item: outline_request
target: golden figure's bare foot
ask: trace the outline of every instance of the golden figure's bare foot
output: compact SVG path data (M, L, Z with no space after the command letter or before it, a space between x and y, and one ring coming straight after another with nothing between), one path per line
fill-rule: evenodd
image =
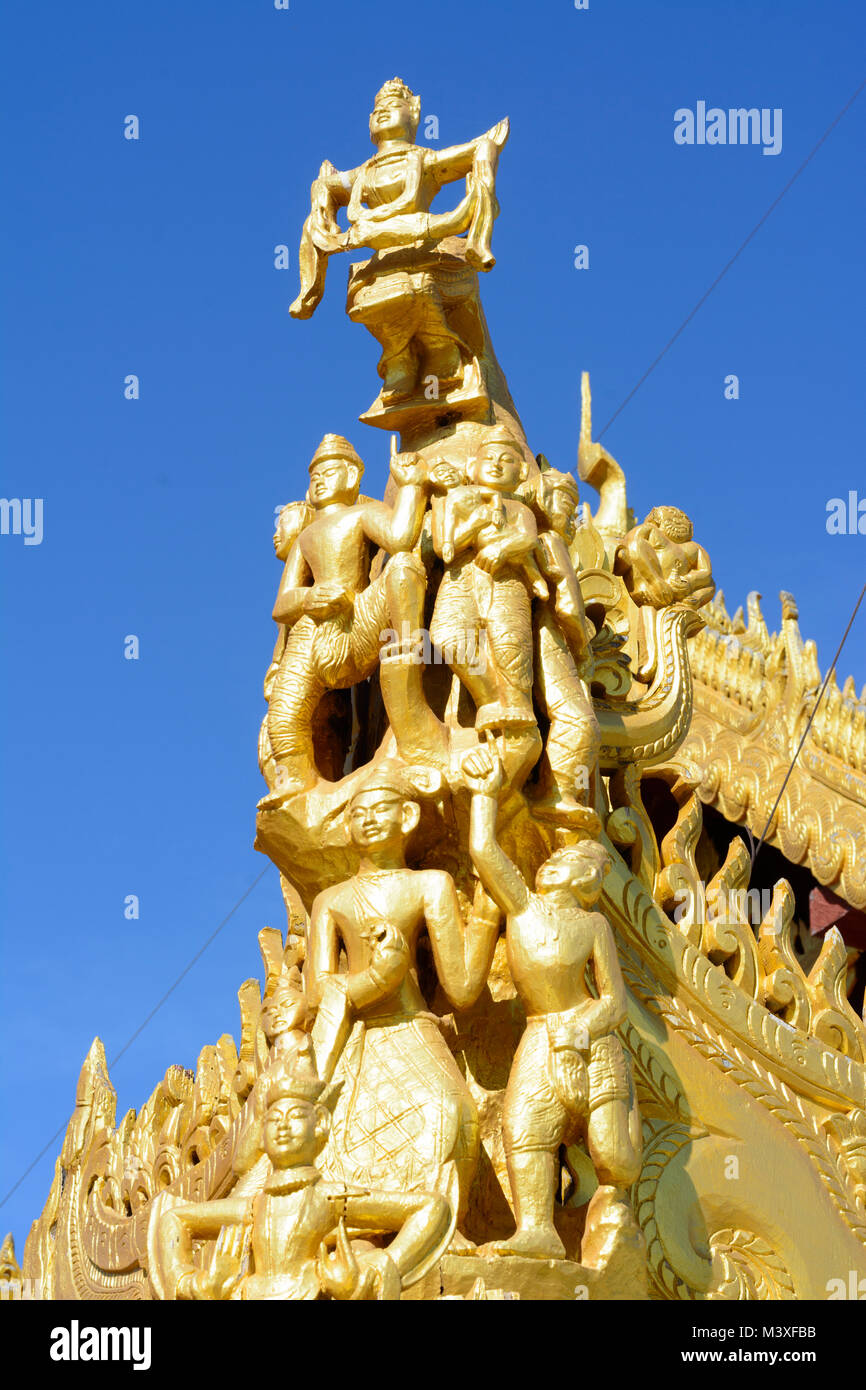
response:
M515 1232L513 1236L505 1240L487 1243L479 1249L479 1254L501 1256L521 1256L530 1258L559 1260L565 1258L565 1248L553 1227L530 1227Z
M456 1230L455 1230L448 1248L447 1253L451 1255L460 1256L465 1256L477 1254L477 1246L473 1242Z
M389 365L381 392L381 401L385 407L406 399L412 395L417 384L417 368L413 361L404 366L396 365Z
M553 791L548 795L530 803L533 815L539 819L552 821L577 830L582 830L592 836L597 836L600 830L600 822L595 810L580 803L574 796Z

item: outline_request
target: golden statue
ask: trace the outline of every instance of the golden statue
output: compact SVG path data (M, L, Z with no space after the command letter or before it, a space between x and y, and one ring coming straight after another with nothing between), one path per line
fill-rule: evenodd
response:
M383 765L363 782L348 807L352 838L361 855L358 872L350 879L320 893L313 904L308 955L303 973L311 1006L328 1003L320 1013L327 1027L314 1036L320 1069L345 1083L324 1167L348 1181L395 1184L400 1190L435 1189L448 1194L455 1224L462 1218L478 1154L478 1124L474 1102L420 990L416 963L417 941L423 928L428 933L438 978L447 997L459 1009L473 1004L486 980L499 927L499 912L481 893L465 929L453 880L442 870L410 870L405 863L406 846L422 814L409 770ZM346 952L346 969L340 970L341 950Z
M462 769L473 798L469 849L482 882L507 917L506 941L511 976L526 1013L526 1027L513 1060L503 1107L503 1135L517 1228L513 1237L487 1247L494 1254L516 1254L539 1258L563 1258L566 1251L552 1221L559 1152L581 1129L600 1184L628 1189L640 1172L640 1124L623 1046L613 1032L626 1018L626 995L610 925L602 913L594 911L610 861L605 847L589 839L556 851L537 871L534 893L495 840L497 797L504 785L504 769L489 746L466 755ZM597 997L588 994L584 976L591 969Z
M305 500L289 503L281 509L273 537L273 545L276 558L283 562L284 567L300 532L313 519L315 512L310 503ZM274 649L263 685L264 700L269 701L274 682L282 664L289 628L289 624L280 624ZM259 741L259 766L269 786L273 786L277 775L266 714L261 725Z
M296 953L290 949L277 970L270 972L265 987L258 1024L267 1046L267 1063L253 1079L252 1085L242 1087L250 1102L245 1111L245 1120L236 1143L232 1163L234 1172L241 1177L258 1166L260 1172L266 1169L266 1162L262 1162L261 1128L266 1108L266 1096L280 1074L293 1074L299 1065L315 1068L315 1060L310 1033L315 1018L304 991L301 971L296 962Z
M312 785L317 779L312 723L321 698L328 690L350 687L366 679L376 668L384 630L406 626L415 631L421 626L425 580L424 566L411 551L419 536L429 483L417 459L391 454L391 476L397 486L395 505L358 500L363 465L352 445L340 436L326 434L311 460L308 500L317 514L300 530L288 554L272 616L288 630L269 694L268 735L277 792L284 795ZM371 546L380 546L394 557L381 575L370 580Z
M586 684L580 673L589 652L590 634L581 588L569 548L575 537L575 519L579 501L578 487L572 475L547 467L534 481L529 497L541 526L537 551L540 568L549 588L548 601L536 605L534 615L534 695L549 721L533 808L534 816L548 818L560 825L583 826L595 834L599 827L598 818L590 806L590 778L597 762L601 733Z
M715 590L707 551L693 541L693 528L689 517L676 507L660 506L652 509L643 522L628 533L616 554L615 572L623 575L627 588L635 604L649 604L659 609L679 601L699 609L712 598Z
M535 560L538 536L534 512L516 493L527 474L522 452L509 432L500 428L487 431L480 447L467 466L468 484L449 493L432 512L432 544L445 566L434 605L430 629L431 640L440 648L476 706L475 726L477 730L506 729L519 732L520 760L512 775L526 775L542 747L532 703L532 596L544 599L549 595ZM484 661L476 658L483 645Z
M165 1299L307 1300L326 1297L352 1301L397 1298L403 1286L419 1276L425 1262L444 1244L450 1225L450 1210L443 1196L350 1189L323 1181L315 1163L327 1139L330 1120L324 1085L309 1065L281 1071L268 1089L260 1143L271 1167L261 1191L252 1196L236 1196L154 1210L150 1238L152 1279ZM357 1232L395 1233L386 1248L371 1247L355 1252L345 1233L347 1225ZM199 1268L192 1253L195 1241L213 1241L207 1261ZM338 1243L335 1253L328 1250L329 1237Z
M577 473L599 502L581 505L576 478L531 449L484 323L477 272L490 269L496 167L508 123L465 145L438 152L418 147L419 100L396 78L378 93L371 118L374 158L345 174L323 164L302 238L298 319L315 311L330 254L365 247L373 254L350 268L347 311L380 341L382 392L361 420L395 432L384 499L361 496L362 459L347 439L326 434L311 462L308 496L281 509L273 545L282 567L258 756L267 789L256 811L256 845L279 870L288 926L259 932L265 976L240 985L240 1043L227 1033L203 1047L194 1067L170 1066L140 1109L119 1119L100 1040L89 1049L45 1207L23 1250L23 1281L53 1299L719 1299L827 1298L845 1270L866 1278L866 1028L847 998L848 951L834 926L816 949L794 889L782 878L755 915L751 856L735 835L725 855L704 825L704 802L759 835L773 812L767 839L852 904L865 905L866 721L863 698L832 684L815 714L821 674L786 594L781 634L770 637L756 600L731 619L686 512L660 505L635 526L623 468L593 436L588 375L583 380ZM430 211L441 185L464 177L467 190L451 213ZM807 712L815 715L801 762L782 788ZM18 1268L8 1242L0 1281Z
M492 269L491 234L498 207L495 195L495 174L499 153L508 138L507 120L469 143L436 151L415 144L421 102L398 77L386 83L376 96L369 124L376 155L357 168L342 172L325 160L311 189L311 212L304 226L299 255L302 287L289 312L296 318L310 318L323 295L329 255L369 246L375 253L371 261L353 266L347 307L350 318L366 325L383 348L378 370L383 380L380 411L414 395L422 378L436 382L436 398L463 384L464 366L473 359L473 271ZM466 195L450 213L434 214L429 209L442 185L466 177ZM347 207L348 230L340 228L336 213ZM456 239L468 232L464 243Z

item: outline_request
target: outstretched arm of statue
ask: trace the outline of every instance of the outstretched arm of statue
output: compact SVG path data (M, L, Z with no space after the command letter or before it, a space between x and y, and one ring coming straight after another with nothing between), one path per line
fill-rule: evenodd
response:
M273 611L274 621L291 627L303 613L305 601L310 592L312 573L302 553L299 542L296 540L290 551L285 564Z
M421 530L426 502L426 494L423 487L409 485L399 487L393 509L380 502L371 502L365 505L363 522L365 533L374 546L380 547L390 554L411 550L417 542Z
M396 1266L402 1282L409 1278L422 1263L435 1253L436 1247L445 1243L450 1234L452 1218L449 1202L443 1195L431 1193L389 1193L376 1191L363 1195L347 1195L340 1203L341 1210L345 1202L345 1222L352 1229L380 1232L397 1231L384 1253Z
M327 158L320 167L319 173L311 186L311 212L318 215L322 229L327 229L329 223L337 227L335 214L338 209L349 204L352 190L358 177L362 172L362 166L345 172L337 169Z
M529 891L522 875L498 844L495 833L498 805L498 793L504 784L504 768L488 747L479 747L468 754L462 762L464 781L471 793L469 849L473 862L482 884L496 904L507 914L516 914L525 910L529 902Z
M248 1198L228 1198L209 1202L193 1203L165 1210L158 1215L157 1246L164 1287L178 1300L225 1298L240 1274L240 1251L233 1231L221 1236L222 1229L242 1227L249 1221L250 1209ZM208 1268L197 1270L193 1257L192 1241L214 1239L218 1240Z
M359 170L341 173L326 159L311 187L311 211L304 224L299 251L300 293L288 310L293 317L303 319L311 317L324 293L328 256L347 247L349 235L341 229L336 219L337 210L349 203L350 193Z
M599 997L587 1008L584 1020L592 1040L603 1037L618 1027L626 1017L627 999L612 929L603 913L593 913L594 931L594 942L591 967Z
M455 145L442 150L425 150L427 164L440 183L451 182L471 171L480 149L483 150L487 143L493 146L497 155L507 141L510 127L508 119L505 118L483 135L460 145Z
M465 930L455 887L451 876L443 871L426 871L423 878L424 912L438 977L449 1000L458 1009L468 1008L477 1000L489 972L499 928L500 914L495 904L479 885Z
M483 136L465 146L455 147L433 154L429 166L440 183L446 183L466 173L468 208L470 215L465 255L468 264L478 270L488 272L496 262L491 251L492 226L499 210L495 192L495 178L499 154L507 139L509 129L508 120L503 120Z

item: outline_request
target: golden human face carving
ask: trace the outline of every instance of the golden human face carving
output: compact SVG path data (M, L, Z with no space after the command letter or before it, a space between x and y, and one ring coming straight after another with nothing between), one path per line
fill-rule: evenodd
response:
M262 1027L269 1041L293 1029L302 1026L305 1010L304 1000L297 991L284 986L278 986L274 993L264 1001L261 1018Z
M523 473L523 459L517 448L509 444L500 442L492 442L484 445L470 466L469 473L472 482L501 491L513 491L521 480Z
M546 500L546 512L552 529L569 542L575 534L576 520L575 512L576 508L575 500L567 488L553 488Z
M359 793L352 801L349 816L352 838L355 844L361 849L383 849L400 846L417 823L420 814L417 804L403 800L397 793L382 789Z
M359 479L357 467L344 459L335 458L323 460L313 465L310 471L309 499L315 506L320 507L332 502L353 502L356 498Z
M323 1127L319 1113L320 1107L301 1099L286 1098L275 1101L269 1108L264 1123L264 1148L276 1168L286 1168L313 1164L324 1143Z
M411 144L414 140L415 122L411 108L407 101L395 94L382 97L376 102L369 121L371 138L376 145L385 140L401 140Z
M585 907L596 902L601 894L603 881L609 865L598 857L586 855L575 856L564 853L555 853L537 871L535 883L536 889L542 896L565 889L571 891Z

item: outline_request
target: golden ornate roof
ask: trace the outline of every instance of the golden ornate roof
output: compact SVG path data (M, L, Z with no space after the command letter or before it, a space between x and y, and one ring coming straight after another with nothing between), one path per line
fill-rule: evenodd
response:
M694 683L694 712L690 732L680 752L701 766L704 774L698 790L702 802L716 807L727 820L746 826L756 838L761 837L823 684L814 642L801 639L796 600L783 591L781 632L771 634L761 612L759 593L749 594L746 618L741 610L729 617L721 591L701 612L707 625L689 641ZM818 881L857 908L866 907L866 686L858 698L851 676L840 689L832 673L766 838L792 863L806 865Z

